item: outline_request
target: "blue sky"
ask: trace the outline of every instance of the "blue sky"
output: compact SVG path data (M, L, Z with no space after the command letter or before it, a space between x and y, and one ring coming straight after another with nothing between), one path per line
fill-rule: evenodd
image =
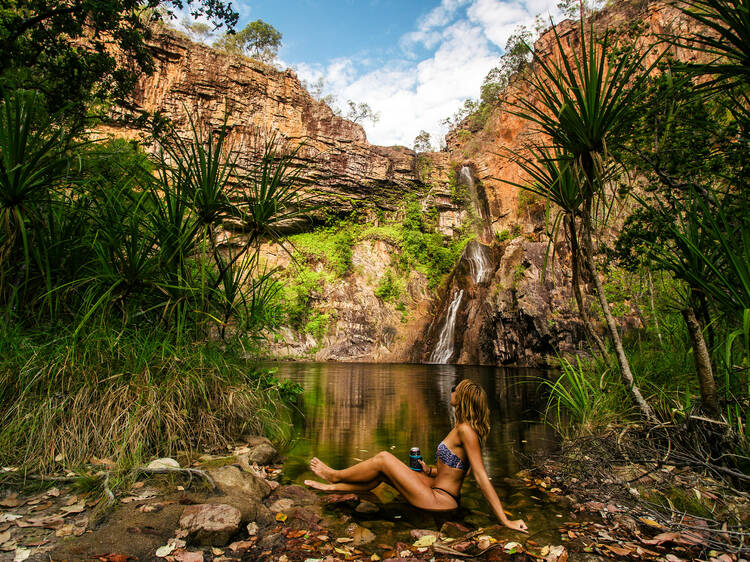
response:
M466 98L478 97L481 84L488 71L498 64L508 38L521 24L533 31L536 15L560 19L555 0L375 0L233 0L233 7L240 13L239 30L251 20L262 19L283 33L283 45L278 54L278 66L294 68L301 80L313 83L323 77L327 94L332 94L341 108L349 100L368 103L381 116L377 123L363 122L370 143L383 145L399 144L411 147L415 136L422 130L429 131L436 149L440 139L447 132L440 122L461 107Z

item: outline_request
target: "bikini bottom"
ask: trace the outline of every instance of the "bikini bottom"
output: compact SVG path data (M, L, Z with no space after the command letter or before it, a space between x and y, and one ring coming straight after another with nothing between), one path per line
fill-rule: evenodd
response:
M457 506L460 506L460 496L457 496L450 492L442 488L433 486L432 489L437 490L438 490L447 494L451 497L456 501Z

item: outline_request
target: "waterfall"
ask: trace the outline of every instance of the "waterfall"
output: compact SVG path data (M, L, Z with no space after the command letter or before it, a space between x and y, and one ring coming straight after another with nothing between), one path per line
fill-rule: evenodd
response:
M477 241L472 241L467 246L464 253L465 259L468 261L471 275L475 285L484 282L490 272L490 267L485 252L485 246Z
M454 340L455 322L458 310L464 291L462 289L454 293L453 299L450 303L444 324L440 332L437 344L430 357L430 362L443 364L448 362L451 358L454 352Z

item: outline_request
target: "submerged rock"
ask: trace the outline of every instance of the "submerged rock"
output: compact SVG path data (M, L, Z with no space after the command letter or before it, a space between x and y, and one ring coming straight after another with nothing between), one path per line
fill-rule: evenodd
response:
M370 514L379 512L379 507L375 504L366 500L362 500L355 509L356 512L364 514Z
M179 521L180 527L188 531L191 541L200 545L221 546L227 544L229 540L239 529L241 518L241 513L237 508L224 504L199 504L186 507Z

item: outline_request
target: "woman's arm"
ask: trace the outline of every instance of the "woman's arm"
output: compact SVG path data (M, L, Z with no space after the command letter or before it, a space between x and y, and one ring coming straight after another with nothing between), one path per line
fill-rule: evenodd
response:
M527 532L527 526L523 520L509 520L505 514L503 507L494 488L490 482L483 464L481 449L478 438L474 430L464 424L458 425L458 433L472 469L476 480L480 488L500 522L507 527L523 532Z
M422 459L418 459L418 461L421 466L423 474L431 478L435 477L437 473L437 468L434 468L429 466L424 463Z

